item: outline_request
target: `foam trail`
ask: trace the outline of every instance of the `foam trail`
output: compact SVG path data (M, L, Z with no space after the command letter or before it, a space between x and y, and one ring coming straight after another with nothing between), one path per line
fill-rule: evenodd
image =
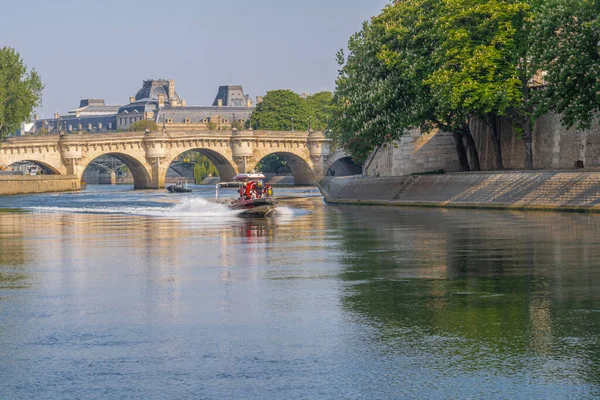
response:
M230 210L224 205L208 201L202 198L187 198L171 207L150 207L128 206L103 207L93 206L88 207L84 206L80 207L40 207L36 206L27 208L35 212L46 213L79 213L102 214L117 214L164 217L207 218L212 218L217 217L224 218L236 216L239 212Z

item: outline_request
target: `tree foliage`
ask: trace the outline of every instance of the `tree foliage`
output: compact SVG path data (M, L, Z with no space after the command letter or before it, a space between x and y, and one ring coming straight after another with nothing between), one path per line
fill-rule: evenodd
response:
M531 134L532 104L528 84L533 74L528 64L529 59L531 16L536 0L412 0L395 2L385 8L382 13L364 24L362 30L351 37L348 44L348 57L341 52L337 55L341 68L338 75L335 99L340 108L336 118L337 135L347 151L359 159L364 159L374 148L396 140L412 128L420 128L422 132L438 129L453 133L462 170L479 169L477 150L470 131L470 119L476 116L490 122L498 115L512 115L523 128L525 142L532 160ZM471 167L467 161L463 140L469 148Z
M193 171L195 183L200 184L205 178L210 176L215 177L219 176L218 171L214 164L207 157L200 153L192 151L188 156L194 163L194 167Z
M545 88L535 92L534 98L538 106L538 115L551 111L562 114L563 124L568 127L576 125L580 129L589 129L594 117L600 110L600 0L546 0L539 9L532 27L532 45L530 51L534 68L545 72L544 80Z
M264 173L271 173L280 174L291 173L291 170L284 158L275 154L270 155L265 157L257 164L257 170Z
M145 131L147 128L150 132L154 132L158 131L158 125L154 120L150 120L144 119L146 120L137 121L130 125L129 130L133 132L138 132Z
M34 108L40 106L43 87L40 77L36 71L32 70L28 72L19 53L14 49L7 47L3 47L0 51L0 138L10 133L19 129L21 123L32 120Z
M310 115L313 117L311 123L311 128L316 131L323 131L330 128L330 122L334 116L336 107L333 101L333 93L329 91L322 91L309 96L305 100L308 105L310 111Z
M310 123L310 128L314 130L326 130L335 113L336 106L333 102L333 93L327 91L319 92L307 97L306 99L295 93L290 90L275 90L268 92L251 116L251 125L253 129L272 130L295 130L299 131L308 130Z
M253 129L270 130L292 130L292 118L295 130L306 130L308 127L310 113L310 109L304 100L297 94L290 90L275 90L267 92L262 102L257 105L256 109L251 116L251 122Z

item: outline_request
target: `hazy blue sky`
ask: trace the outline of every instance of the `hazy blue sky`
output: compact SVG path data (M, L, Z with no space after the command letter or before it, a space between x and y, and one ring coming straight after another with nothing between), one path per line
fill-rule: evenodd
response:
M175 79L177 92L190 104L201 105L212 103L219 85L231 83L243 85L246 92L254 98L268 90L285 88L300 92L314 92L333 89L337 70L335 55L338 49L345 46L350 35L361 28L361 23L377 13L387 4L388 0L304 0L300 1L268 0L241 1L163 0L6 0L2 6L2 23L0 27L0 46L11 46L19 51L28 67L37 69L46 85L41 112L48 118L57 110L63 113L78 106L80 98L104 98L110 104L124 104L141 86L142 80L152 78Z

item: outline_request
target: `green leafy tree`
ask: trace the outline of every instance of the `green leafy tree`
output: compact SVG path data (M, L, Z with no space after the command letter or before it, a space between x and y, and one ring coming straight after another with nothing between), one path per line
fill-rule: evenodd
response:
M422 132L440 129L452 132L455 140L460 169L466 171L470 169L463 141L467 134L471 140L467 142L474 155L474 169L478 169L478 160L464 110L448 110L447 105L439 103L440 97L432 95L431 82L427 82L437 67L432 57L443 37L437 36L443 33L436 25L442 14L443 2L431 0L417 0L408 2L397 2L385 8L381 14L363 25L363 29L351 37L348 46L349 53L346 59L342 52L338 53L338 61L341 66L338 77L335 97L340 110L336 117L337 138L356 160L363 161L374 148L391 143L413 128L420 128Z
M207 157L200 153L195 151L190 151L183 155L184 160L193 160L194 164L193 172L194 178L196 184L200 184L205 178L211 176L215 177L219 176L217 168L214 165Z
M446 0L440 16L437 20L437 35L441 40L433 55L433 59L436 69L426 81L431 87L431 93L436 99L436 110L438 121L448 115L457 115L465 122L461 128L465 131L464 135L467 140L473 140L469 128L469 121L475 115L487 123L490 128L496 157L496 169L503 169L500 138L498 128L497 117L510 114L510 110L520 107L522 98L521 83L517 70L519 63L516 39L516 26L521 26L524 20L529 17L529 7L526 3L480 0ZM477 161L477 155L472 153L471 160ZM469 149L475 149L474 143Z
M336 113L336 105L333 100L333 93L328 91L322 91L307 97L305 100L308 105L312 119L312 129L318 131L322 131L330 128L330 122Z
M306 102L297 94L290 90L274 90L268 92L264 97L262 102L258 104L255 111L251 114L251 124L253 129L268 130L291 130L293 120L294 130L307 130L310 116L310 108Z
M532 27L530 52L534 68L544 73L544 90L534 91L534 100L538 106L537 116L550 111L562 114L562 122L566 127L576 126L581 129L589 129L595 116L600 112L600 0L546 0L537 13Z
M151 120L142 120L134 123L130 125L129 130L133 132L138 132L145 131L147 128L150 132L154 132L158 131L158 125L155 121Z
M384 45L383 39L384 33L379 22L375 20L363 23L363 29L350 37L348 44L348 55L341 49L337 56L340 68L336 82L336 88L334 99L337 109L334 115L334 140L339 143L357 160L364 161L375 148L398 139L412 126L418 125L418 119L414 114L420 100L415 97L419 92L420 82L400 74L406 69L389 67L378 55ZM402 57L398 57L398 61L402 62ZM392 10L389 6L386 11ZM412 92L415 96L410 96Z
M14 48L4 47L0 51L0 138L5 136L9 133L18 130L21 123L32 119L34 109L40 105L43 87L40 76L35 70L28 71L20 55Z
M272 154L262 159L257 165L257 170L264 173L271 173L280 174L291 173L291 170L284 158L275 154Z

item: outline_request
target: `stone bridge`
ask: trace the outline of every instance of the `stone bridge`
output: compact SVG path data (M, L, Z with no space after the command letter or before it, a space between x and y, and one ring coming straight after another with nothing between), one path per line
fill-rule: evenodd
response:
M155 189L164 187L166 174L170 164L186 151L195 150L207 156L216 167L222 180L227 181L238 173L249 172L266 156L273 154L283 157L290 167L296 185L312 185L323 178L332 164L347 155L339 152L330 155L330 140L321 132L245 131L176 131L93 134L78 133L43 136L29 136L8 138L0 144L0 165L7 167L16 162L25 161L33 162L56 174L74 175L81 177L87 166L97 158L104 155L110 155L122 161L132 172L135 189Z

